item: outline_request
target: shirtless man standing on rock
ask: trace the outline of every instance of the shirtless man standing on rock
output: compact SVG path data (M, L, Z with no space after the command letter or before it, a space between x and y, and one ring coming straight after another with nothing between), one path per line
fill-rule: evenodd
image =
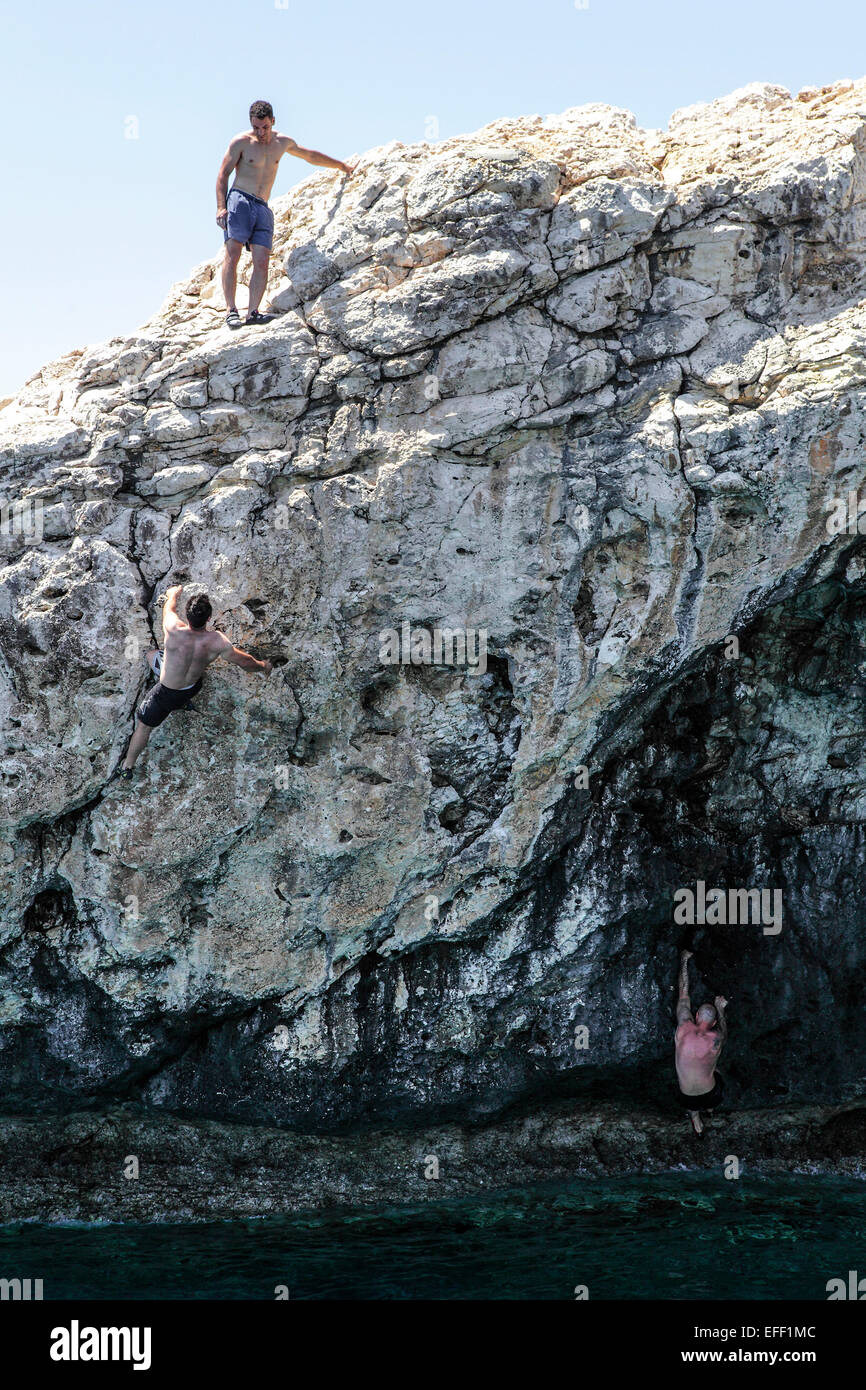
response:
M138 721L118 775L127 781L132 778L134 764L146 745L153 730L173 712L185 708L201 688L203 673L209 664L221 657L249 671L260 671L268 676L273 668L270 660L260 661L233 645L223 634L206 627L213 610L206 594L197 594L186 603L186 623L178 616L176 604L183 586L176 585L167 590L162 618L165 641L165 654L155 650L148 652L148 661L158 681L137 709Z
M224 231L225 250L222 271L222 285L227 311L226 325L235 330L243 325L236 306L237 269L243 245L251 251L253 264L246 324L261 324L270 322L277 316L257 311L267 283L268 265L273 242L274 218L267 201L276 177L278 164L284 154L289 153L312 164L335 169L351 174L357 166L334 159L318 151L300 147L292 138L278 133L274 128L274 112L269 102L259 100L250 107L251 129L233 138L220 166L216 187L217 209L216 221ZM231 190L227 192L228 179L234 169L235 177Z
M716 996L715 1005L705 1004L699 1007L693 1020L688 987L688 962L693 953L683 949L680 956L679 991L675 1037L675 1057L679 1086L679 1102L689 1114L695 1133L702 1134L701 1112L709 1112L721 1103L723 1095L722 1077L714 1072L721 1050L727 1038L727 1028L724 1013L728 1001L722 996Z

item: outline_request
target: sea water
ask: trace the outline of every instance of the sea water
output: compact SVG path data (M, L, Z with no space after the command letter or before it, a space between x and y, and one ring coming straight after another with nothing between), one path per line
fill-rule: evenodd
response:
M379 1300L573 1299L583 1294L591 1299L827 1299L827 1283L857 1270L866 1277L866 1181L817 1176L725 1178L681 1172L661 1176L606 1179L589 1178L435 1202L324 1211L205 1224L16 1225L0 1228L0 1277L42 1278L44 1299L271 1300L275 1298Z

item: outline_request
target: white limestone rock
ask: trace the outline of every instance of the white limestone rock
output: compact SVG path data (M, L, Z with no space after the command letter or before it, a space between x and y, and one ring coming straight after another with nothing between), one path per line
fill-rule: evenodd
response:
M116 1053L93 1064L102 1079L150 1052L139 1032L167 1013L220 1016L277 997L294 1011L291 1056L352 1055L356 1037L326 1038L324 996L364 959L477 936L546 853L545 830L573 792L573 776L637 691L677 672L846 543L826 531L827 502L866 481L866 172L866 81L790 94L767 83L674 114L667 131L640 131L630 113L597 105L495 122L473 136L372 150L352 181L318 172L278 201L270 293L283 314L268 327L225 330L215 260L198 267L143 328L47 364L0 413L1 497L43 504L41 536L7 527L0 584L0 766L13 768L4 789L6 932L16 940L29 904L62 886L80 915L51 937L59 959L116 1009ZM172 581L210 591L223 631L277 666L269 682L225 665L208 672L195 714L173 716L151 739L134 795L106 782L129 738L134 710L150 681L143 653L162 638L156 598ZM486 633L487 671L382 663L380 633L406 624ZM558 927L561 951L594 929L590 890ZM441 1028L471 1050L475 1026L461 1005ZM553 988L554 957L537 964L538 989ZM14 1017L41 1018L34 987Z

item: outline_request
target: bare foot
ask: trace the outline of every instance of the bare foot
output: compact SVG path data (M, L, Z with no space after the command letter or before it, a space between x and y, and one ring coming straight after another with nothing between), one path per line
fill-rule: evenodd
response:
M702 1134L703 1128L699 1112L695 1111L689 1111L689 1116L695 1133L698 1135Z

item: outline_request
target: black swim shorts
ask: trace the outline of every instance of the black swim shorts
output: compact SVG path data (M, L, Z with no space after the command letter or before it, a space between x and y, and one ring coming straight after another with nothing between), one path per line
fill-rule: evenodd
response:
M715 1085L711 1091L697 1095L686 1095L677 1087L677 1093L678 1101L683 1109L693 1111L704 1111L716 1108L722 1104L724 1096L723 1078L716 1072L715 1077Z
M201 677L193 686L184 690L177 690L164 686L161 682L154 686L139 706L137 712L140 722L152 728L157 727L174 711L185 707L201 688L202 682Z

